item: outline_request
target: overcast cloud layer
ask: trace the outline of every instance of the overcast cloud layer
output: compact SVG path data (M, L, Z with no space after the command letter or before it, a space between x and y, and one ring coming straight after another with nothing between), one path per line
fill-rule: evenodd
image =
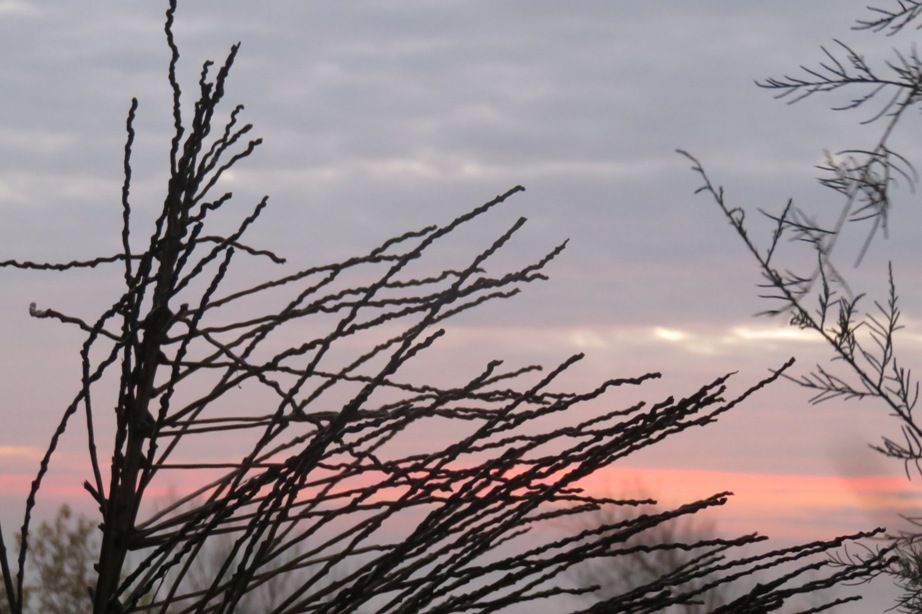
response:
M572 240L564 256L550 268L552 279L515 300L464 320L453 349L466 356L558 360L575 351L589 352L585 380L663 369L668 376L661 391L688 391L701 381L737 367L748 383L795 352L822 361L822 347L772 331L778 324L749 317L763 307L755 296L756 270L712 204L691 194L699 184L675 149L681 146L698 156L738 205L775 209L789 197L831 205L836 201L815 184L813 168L825 150L866 144L873 132L855 126L861 116L829 113L830 98L786 106L752 83L819 59L819 46L839 37L883 54L891 42L848 30L865 8L862 0L758 4L731 2L658 3L521 1L237 2L210 0L181 5L176 30L188 103L203 59L221 60L231 42L243 42L228 88L229 103L243 102L265 145L228 182L244 208L267 192L272 204L250 241L275 248L298 265L345 257L406 229L443 221L521 182L528 189L466 239L471 250L489 241L520 214L531 219L511 257L529 259L564 239ZM162 3L1 1L0 6L0 243L2 258L67 259L117 251L124 119L132 95L140 99L133 199L138 212L152 212L162 200L170 124ZM690 436L635 461L645 465L785 473L858 475L900 470L874 463L862 443L893 429L873 408L807 407L802 392L780 386L707 432ZM111 287L89 274L68 278L3 271L0 283L0 363L4 424L0 437L0 467L26 476L34 465L32 446L42 445L77 380L76 334L27 317L30 300L83 314L104 302ZM873 250L859 277L875 280L889 253L899 262L917 263L920 214L907 195L886 249ZM921 304L920 283L903 285L907 305ZM907 349L918 358L922 335ZM76 435L65 450L80 451ZM904 279L919 278L907 265Z

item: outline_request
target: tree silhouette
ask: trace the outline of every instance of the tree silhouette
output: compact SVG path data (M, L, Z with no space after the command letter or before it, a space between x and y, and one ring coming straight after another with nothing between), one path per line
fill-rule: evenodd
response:
M95 542L94 525L89 519L72 511L65 503L58 510L53 522L41 522L33 537L33 546L29 552L29 562L34 582L24 587L22 603L30 611L47 612L51 614L70 614L92 609L92 595L87 589L95 579L94 565L99 546ZM10 613L4 590L4 598L0 604L0 612Z
M644 545L646 549L639 549L627 555L604 559L591 560L575 567L568 573L578 585L596 585L600 587L596 592L582 596L592 602L602 601L624 590L644 585L665 575L680 572L685 566L694 565L696 553L678 549L657 549L653 547L659 544L680 543L691 543L716 537L713 526L700 520L697 516L685 516L663 524L630 539L626 545ZM703 592L699 602L675 606L676 611L688 614L698 614L712 611L732 600L725 586ZM615 508L603 508L581 519L581 529L611 524L622 519L625 514L637 514L636 510L619 510ZM714 581L716 577L703 576L696 579L692 584L702 587Z
M759 210L770 221L774 229L765 247L750 236L744 209L732 204L721 187L713 182L697 159L683 150L703 184L699 189L713 200L760 267L762 296L772 303L761 315L786 318L792 326L812 331L828 343L832 361L799 376L783 375L812 392L811 403L857 399L880 404L898 423L900 438L883 437L873 450L903 463L907 476L922 472L922 428L914 413L919 397L919 380L897 351L902 314L893 261L888 262L884 295L858 290L839 264L850 241L846 234L849 225L863 227L863 238L855 247L854 266L860 266L875 238L887 234L897 188L913 188L918 178L912 160L896 151L896 138L905 130L907 114L922 103L922 60L914 49L892 51L892 58L876 64L852 47L837 39L832 47L822 47L823 59L814 66L802 66L799 73L757 83L791 104L815 96L840 96L831 108L838 111L865 111L861 123L881 126L873 144L827 153L819 183L841 196L841 208L830 217L814 207L802 207L789 200L778 214ZM918 612L922 599L922 570L919 553L921 535L913 528L893 537L901 555L890 571L904 591L897 605L904 612ZM900 0L889 7L868 7L869 15L856 21L853 29L892 36L919 24L922 2ZM785 252L783 239L808 248L807 254ZM917 263L897 263L914 270Z
M176 70L180 54L172 32L176 1L171 0L164 27L171 58L167 74L173 97L169 177L162 206L145 237L132 205L132 151L138 102L133 100L127 115L120 251L115 254L61 263L7 260L1 266L54 272L118 267L125 286L98 318L86 319L34 304L30 314L80 328L86 335L79 353L83 384L60 417L27 498L17 557L11 558L0 541L0 562L9 610L23 612L26 558L35 537L30 530L38 495L61 436L79 414L84 424L91 475L83 486L98 505L101 531L93 598L93 612L234 612L252 592L289 573L302 575L295 585L283 583L272 612L411 612L498 611L511 604L583 594L599 588L564 582L566 570L593 559L627 556L640 550L681 550L694 555L685 566L614 594L582 611L658 612L674 604L694 603L732 582L742 595L717 611L761 612L779 608L793 596L871 578L887 566L887 547L848 559L839 548L881 530L742 556L737 549L766 539L755 533L735 538L644 544L631 539L675 519L726 503L725 491L672 509L650 508L556 540L541 536L544 523L605 509L655 505L653 501L596 497L579 488L580 479L668 436L712 421L784 374L791 361L739 392L729 390L730 374L717 377L690 394L624 406L581 417L579 407L621 387L641 386L658 372L610 379L588 390L565 391L556 381L583 357L577 354L548 369L488 360L479 372L453 373L453 386L404 379L408 366L436 350L448 319L488 302L511 298L529 283L546 279L544 268L565 249L562 243L534 262L502 269L494 258L524 226L521 218L456 266L435 265L429 253L524 190L520 185L453 219L391 237L365 253L332 264L288 268L279 254L247 244L243 237L269 203L265 196L227 232L220 232L214 218L231 214L232 194L218 192L228 170L252 154L260 144L236 105L223 121L219 107L239 46L235 44L220 67L204 62L191 115L184 115ZM190 488L176 503L154 514L143 511L153 486L170 483L178 473ZM220 542L229 543L207 586L190 588L185 578ZM239 272L241 258L264 258L284 268L278 275L254 284ZM202 460L205 449L225 450L228 461ZM97 424L112 420L114 437L102 441ZM826 608L858 598L829 596Z

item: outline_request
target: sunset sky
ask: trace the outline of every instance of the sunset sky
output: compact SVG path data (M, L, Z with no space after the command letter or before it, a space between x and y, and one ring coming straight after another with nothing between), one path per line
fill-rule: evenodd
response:
M789 196L816 211L836 212L834 195L816 184L814 167L828 150L870 145L877 129L857 125L867 114L828 111L847 97L814 98L789 107L753 83L820 60L820 46L838 38L880 58L919 35L912 31L893 39L849 30L864 12L865 0L825 0L806 3L654 2L461 1L397 0L341 3L202 1L180 5L175 31L182 54L180 77L191 93L203 59L221 60L231 42L243 41L228 87L229 104L240 102L265 144L228 179L243 208L269 193L271 206L250 235L250 243L272 247L296 266L331 261L360 252L403 230L446 220L520 183L527 187L477 230L490 240L521 214L530 220L509 253L528 259L569 237L569 248L549 269L550 281L530 287L523 295L459 320L446 342L460 362L481 364L492 358L553 364L580 350L588 354L575 381L587 386L608 377L663 371L663 379L646 388L645 399L690 392L718 375L737 369L733 389L741 391L792 355L800 372L829 357L819 340L754 314L768 305L757 298L758 271L711 201L693 193L700 183L676 147L696 154L734 205L778 211ZM121 167L125 117L132 95L140 99L133 197L141 216L162 203L171 123L161 2L94 2L0 0L0 245L3 259L61 260L113 253L119 249ZM898 436L897 425L874 403L808 404L809 393L781 381L706 429L685 433L586 482L601 495L640 489L671 504L731 489L737 496L709 521L727 533L757 530L784 540L819 538L898 521L898 515L922 512L918 474L908 483L902 467L867 449L883 435ZM109 301L114 286L98 273L62 274L0 271L0 518L6 530L20 518L23 499L53 425L78 385L80 334L28 315L29 302L87 316ZM904 301L903 360L910 366L922 356L922 291L918 271L918 232L922 216L913 194L902 192L889 239L875 243L860 271L843 264L857 282L876 290L891 257ZM64 499L90 510L82 482L83 438L76 428L63 442L40 505L44 516ZM912 158L922 147L906 136L902 152Z

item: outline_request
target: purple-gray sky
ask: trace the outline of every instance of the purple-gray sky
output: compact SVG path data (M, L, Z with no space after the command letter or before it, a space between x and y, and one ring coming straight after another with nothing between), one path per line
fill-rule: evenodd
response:
M789 196L832 215L836 200L813 179L824 150L870 144L875 130L856 126L862 115L827 111L840 97L785 105L752 83L819 60L819 45L838 37L877 55L917 38L914 30L894 40L848 30L865 2L849 0L786 3L690 2L686 3L506 1L249 2L214 0L182 4L175 29L182 54L180 78L191 93L202 59L221 59L232 42L244 43L228 87L228 103L242 102L265 145L236 171L229 185L243 207L268 192L272 204L249 241L274 248L297 264L331 261L364 249L399 231L447 219L521 182L528 189L466 240L490 239L519 214L531 220L511 253L526 259L568 237L571 246L550 269L552 280L460 322L449 346L463 357L555 360L586 350L585 381L662 369L667 377L657 390L686 392L710 377L739 368L742 387L794 353L806 367L826 356L822 345L779 332L782 323L750 317L763 306L755 296L756 269L711 202L691 194L699 183L675 148L693 151L739 206L778 209ZM155 211L163 196L170 119L161 3L0 1L0 244L3 258L63 260L117 251L124 119L132 95L140 99L133 199L139 213ZM866 450L865 443L895 431L882 409L868 405L808 407L805 392L781 383L714 427L681 438L632 461L637 466L825 476L901 473ZM30 301L84 315L106 302L112 288L93 273L64 276L3 271L0 286L0 474L26 476L78 378L77 333L27 317ZM902 194L889 241L876 243L857 278L877 281L888 257L894 258L905 301L905 356L919 358L922 345L917 233L922 219L911 194ZM3 497L3 521L19 514L22 492ZM853 529L882 519L858 511L841 523ZM64 457L82 450L76 433L65 442ZM913 156L920 147L906 136L903 152Z

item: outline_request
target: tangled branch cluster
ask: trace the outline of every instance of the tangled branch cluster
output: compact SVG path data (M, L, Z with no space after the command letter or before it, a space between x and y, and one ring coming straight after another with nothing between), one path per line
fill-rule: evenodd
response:
M742 209L728 204L723 189L713 183L697 159L683 151L703 183L698 190L711 197L759 265L765 298L774 304L761 315L787 317L792 325L815 332L828 343L835 367L818 364L811 372L795 377L785 376L811 391L814 404L835 399L865 399L880 402L897 421L900 437L885 437L872 449L903 463L908 478L913 473L922 474L922 429L914 413L919 399L920 381L896 352L898 331L904 328L892 261L888 266L886 294L875 300L855 291L833 263L833 253L840 242L846 222L870 222L870 228L858 252L855 265L860 264L877 232L886 233L895 187L913 187L919 178L911 161L891 148L894 135L905 129L907 112L922 105L922 60L914 47L904 52L894 50L895 58L876 69L862 54L838 40L833 51L822 47L824 58L815 68L801 67L802 75L768 79L758 85L773 90L793 103L812 96L856 92L843 103L833 105L833 110L865 109L877 105L863 124L882 123L879 139L870 147L850 148L828 156L819 182L845 198L833 225L818 224L818 214L796 206L789 200L780 214L764 213L775 226L767 249L761 250L749 235ZM913 528L892 537L900 557L890 571L904 591L896 606L903 612L917 612L922 601L919 519L913 517ZM872 15L857 21L853 29L894 35L920 22L922 3L912 0L897 0L892 8L868 7ZM808 269L796 272L777 264L777 248L782 237L809 245L813 254Z
M828 163L820 168L833 174L819 178L821 183L846 197L835 223L828 227L816 222L816 214L808 213L789 200L780 215L763 212L776 226L768 248L762 252L748 235L743 210L727 204L721 187L714 186L697 159L682 151L704 183L700 189L710 195L760 266L766 298L776 303L761 315L787 315L794 326L816 331L830 344L835 361L846 364L848 374L835 374L823 366L795 380L815 392L814 403L837 398L875 398L881 400L899 420L904 441L900 442L885 438L878 451L903 461L922 471L922 431L912 416L919 396L919 382L895 354L895 334L903 327L892 263L889 267L887 297L872 301L874 309L864 310L865 294L855 292L832 260L846 221L871 221L871 228L857 256L860 263L878 229L886 231L892 188L902 182L912 188L918 176L909 160L890 149L889 142L908 110L922 104L922 61L914 50L904 54L896 51L897 60L885 63L891 76L882 76L857 51L838 41L842 59L823 47L826 58L817 68L802 68L806 76L769 79L759 85L780 91L780 96L795 102L813 95L855 89L864 92L833 108L838 111L862 108L881 96L889 96L867 122L884 121L879 141L870 148L849 149L827 157ZM918 19L920 3L900 1L896 9L870 8L876 18L857 21L855 29L897 33ZM777 248L782 237L810 245L815 261L809 272L798 272L776 265Z

